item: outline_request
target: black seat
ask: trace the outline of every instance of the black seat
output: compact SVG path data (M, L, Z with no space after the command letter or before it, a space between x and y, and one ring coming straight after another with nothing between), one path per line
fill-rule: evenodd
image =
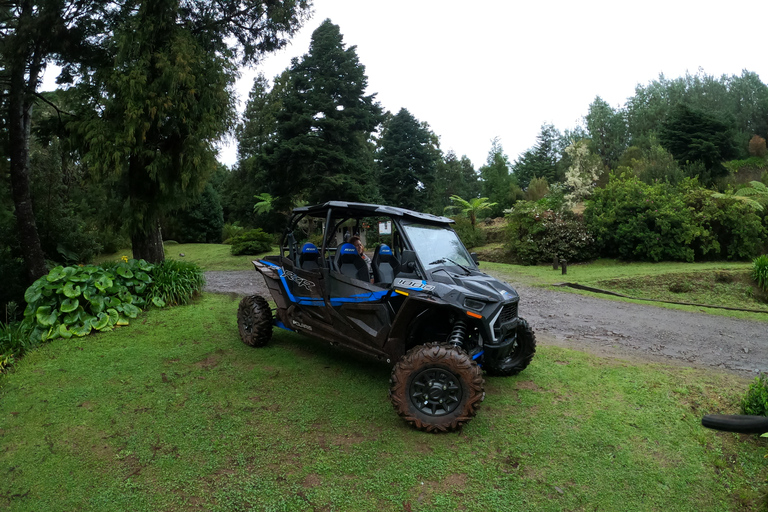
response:
M313 243L307 242L302 246L299 258L299 265L301 269L308 270L318 269L319 252L317 248Z
M376 247L372 260L372 268L375 282L389 285L393 282L394 278L397 273L399 268L399 264L392 250L389 246L383 244Z
M355 246L349 243L344 243L339 248L336 255L335 267L340 273L349 277L369 282L368 266L360 255L359 255Z

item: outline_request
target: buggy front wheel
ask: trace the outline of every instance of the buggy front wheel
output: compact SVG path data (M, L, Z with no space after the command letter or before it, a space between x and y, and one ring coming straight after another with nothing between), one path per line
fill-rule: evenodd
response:
M427 345L417 346L406 353L393 369L390 382L390 399L397 413L417 429L429 432L455 431L473 418L484 397L484 382L481 369L462 349L450 344L431 343Z

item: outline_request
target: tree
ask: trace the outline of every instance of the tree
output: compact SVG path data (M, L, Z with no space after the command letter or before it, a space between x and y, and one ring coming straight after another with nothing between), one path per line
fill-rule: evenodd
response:
M81 127L88 145L86 161L103 176L126 183L127 193L125 212L130 231L134 257L157 263L164 260L159 220L164 213L188 204L196 199L216 166L214 144L231 125L234 107L231 91L236 75L233 61L238 56L243 63L252 62L265 52L281 47L300 24L310 2L301 0L277 3L267 1L182 3L178 0L134 0L123 5L111 50L115 63L110 69L99 69L89 85L99 92L94 103L95 116Z
M450 197L456 195L460 197L475 198L479 196L481 186L478 175L469 157L463 156L460 160L456 155L451 149L438 164L434 187L434 212L442 212L450 203Z
M339 27L326 19L313 33L309 50L301 59L294 59L290 67L283 97L283 108L277 116L277 132L275 140L266 150L264 165L268 172L268 192L275 196L278 203L277 209L282 209L299 197L314 204L333 199L358 200L373 200L377 195L376 184L373 173L373 156L371 134L381 121L381 108L375 101L375 94L366 95L367 79L364 66L360 63L354 46L346 48Z
M598 96L589 107L589 112L585 119L590 141L590 148L592 152L600 157L606 169L613 169L627 146L627 127L622 112L614 109Z
M589 140L582 140L570 146L565 150L568 154L571 160L572 164L566 172L566 185L570 191L565 197L567 203L572 205L582 201L590 196L600 177L605 171L600 158L589 150Z
M496 205L490 210L491 216L496 217L501 216L505 208L509 208L512 204L511 195L512 187L514 183L509 172L509 161L497 136L492 141L492 145L487 158L486 165L482 166L479 171L482 179L482 194Z
M238 144L238 160L241 161L261 154L269 141L274 138L276 127L276 116L281 105L279 101L274 101L276 95L270 94L269 82L263 73L259 73L255 79L240 123L237 128L236 133Z
M7 120L7 141L11 186L20 245L27 270L27 278L30 283L46 273L45 255L42 249L30 193L30 138L32 111L41 75L47 63L52 60L62 64L85 61L93 57L102 37L106 9L111 2L103 0L9 0L0 5L0 62L7 99L3 103L3 118Z
M405 109L402 109L385 124L376 157L378 162L380 191L384 203L414 210L425 210L430 194L433 190L437 165L440 159L439 149L436 145L436 138L428 128L428 125L423 125Z
M467 201L456 195L454 195L449 198L456 205L446 207L446 211L450 211L458 208L462 214L468 217L470 221L473 231L475 228L477 216L482 212L490 209L497 204L488 202L488 198L472 198Z
M552 125L546 123L542 125L535 145L520 156L513 166L512 171L517 180L520 187L526 189L532 179L536 177L546 179L550 184L561 180L558 170L557 163L560 158L562 134Z
M661 145L671 153L681 166L691 163L700 162L712 178L724 175L727 171L721 162L735 156L736 152L730 127L711 114L680 104L672 112L667 120L663 123L659 138Z

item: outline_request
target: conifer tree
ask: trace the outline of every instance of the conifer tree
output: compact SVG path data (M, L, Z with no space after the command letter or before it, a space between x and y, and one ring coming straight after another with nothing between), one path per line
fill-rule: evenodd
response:
M282 100L283 108L277 116L277 131L275 140L266 151L265 168L269 170L267 191L276 198L277 209L285 209L300 198L314 204L334 200L370 201L376 199L377 193L373 170L373 146L370 136L381 120L381 108L375 100L375 94L366 94L367 80L364 67L359 61L355 46L346 47L339 27L327 19L313 33L308 54L292 61Z
M436 145L436 139L427 126L423 125L406 109L402 109L386 123L380 142L380 147L377 155L381 196L385 203L418 211L428 209L430 196L434 189L435 174L440 157L439 150Z

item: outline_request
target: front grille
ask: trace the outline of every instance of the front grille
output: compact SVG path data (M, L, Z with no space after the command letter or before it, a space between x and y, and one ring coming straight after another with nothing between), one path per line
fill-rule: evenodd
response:
M512 321L518 316L518 303L516 301L515 303L505 304L503 308L496 323L498 327L499 326Z
M518 316L518 301L513 303L509 303L504 305L493 327L494 331L494 336L498 339L502 333L502 326L515 320Z

